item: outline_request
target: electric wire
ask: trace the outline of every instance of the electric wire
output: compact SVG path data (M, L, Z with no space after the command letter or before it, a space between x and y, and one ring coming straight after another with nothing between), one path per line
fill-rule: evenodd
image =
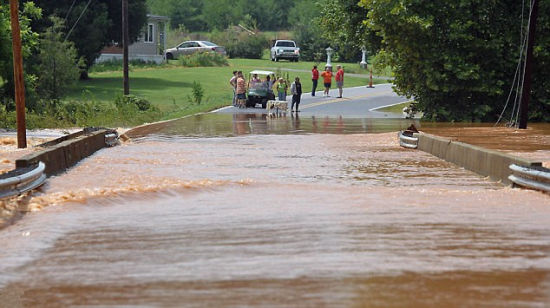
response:
M64 40L65 41L66 41L78 23L79 21L86 11L88 7L92 1L93 0L89 0L88 2L75 22L70 30L67 34Z

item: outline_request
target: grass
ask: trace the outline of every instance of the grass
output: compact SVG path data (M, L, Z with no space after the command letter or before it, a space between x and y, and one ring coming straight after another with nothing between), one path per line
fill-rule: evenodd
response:
M230 105L233 93L228 82L234 70L242 70L245 74L254 69L267 69L275 71L285 68L289 69L304 70L304 72L288 72L291 79L297 76L302 80L304 92L311 91L310 72L313 62L274 62L264 59L229 59L229 66L221 67L203 67L191 68L176 66L174 60L164 66L145 68L135 68L130 73L130 93L148 100L162 111L165 119L178 117L190 114L212 110L224 106ZM73 88L65 99L69 101L90 101L113 102L116 97L122 95L122 70L115 71L90 73L91 80L81 81ZM205 92L202 103L198 105L192 103L192 85L194 81L201 84ZM368 79L347 76L345 86L350 87L366 85ZM373 83L382 83L387 81L382 79L374 79ZM281 71L285 76L286 72Z
M407 101L409 102L402 103L395 105L390 106L378 109L377 110L377 111L384 112L403 113L403 108L407 107L413 102L411 101Z

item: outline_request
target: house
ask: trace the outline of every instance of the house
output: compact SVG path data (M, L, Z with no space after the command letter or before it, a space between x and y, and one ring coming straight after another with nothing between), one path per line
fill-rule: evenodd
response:
M166 48L166 38L167 26L169 19L168 17L148 14L147 17L148 20L145 28L136 42L128 46L128 56L129 60L141 60L151 62L161 63L165 61L164 56L164 51ZM102 50L100 55L95 62L98 63L115 60L122 60L124 50L115 43L111 46L107 46Z

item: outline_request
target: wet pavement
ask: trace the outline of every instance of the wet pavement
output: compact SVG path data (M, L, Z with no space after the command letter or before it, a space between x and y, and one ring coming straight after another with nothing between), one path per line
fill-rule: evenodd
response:
M205 114L128 131L129 140L117 147L100 151L62 175L50 178L44 189L21 202L31 212L0 232L0 302L11 307L88 306L286 307L544 307L550 300L550 197L542 193L506 187L420 151L399 148L395 131L410 125L411 121L362 118L311 116L270 117L264 114Z

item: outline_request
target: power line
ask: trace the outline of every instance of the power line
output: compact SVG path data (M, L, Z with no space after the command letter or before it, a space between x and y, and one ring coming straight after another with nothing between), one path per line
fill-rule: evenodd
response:
M88 7L92 1L93 0L89 0L88 2L82 11L80 15L75 22L70 30L67 34L64 40L65 42L67 39L70 35L81 18L86 11Z

